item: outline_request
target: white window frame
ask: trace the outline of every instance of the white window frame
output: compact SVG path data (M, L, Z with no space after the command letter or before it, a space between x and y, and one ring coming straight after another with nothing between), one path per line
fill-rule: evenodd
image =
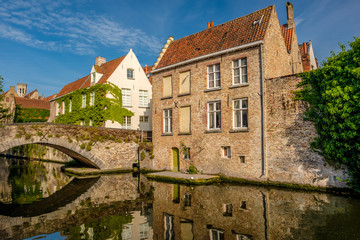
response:
M234 60L232 64L233 82L232 84L235 86L237 85L248 84L247 64L247 58L243 58L235 60ZM238 73L235 72L239 71L238 72ZM235 79L239 78L238 79L238 80Z
M91 82L93 85L96 81L96 72L93 72L91 75Z
M134 78L134 71L135 73L134 69L128 68L127 69L127 79L133 80Z
M70 99L69 102L69 112L72 112L72 99Z
M85 108L86 106L86 94L82 94L82 108Z
M139 90L139 107L148 107L148 90Z
M62 101L61 108L61 113L64 114L65 114L65 101Z
M163 133L172 133L172 109L164 109L163 112Z
M210 229L209 232L210 236L210 240L220 240L221 238L220 239L220 234L224 235L223 236L223 240L224 238L225 232L223 230L215 229ZM216 236L214 239L213 234L214 232L216 235Z
M243 98L241 99L234 99L233 102L233 129L248 129L248 117L249 119L248 110L248 98ZM237 117L237 113L239 112L239 116L240 118L238 121ZM246 125L244 122L244 116L246 116ZM238 107L235 107L236 103L237 101L238 103ZM246 101L246 107L243 106Z
M216 88L220 88L221 86L221 80L220 67L220 63L216 63L218 64L215 64L207 66L207 77L208 89ZM211 84L211 81L213 83ZM218 70L217 68L218 66Z
M122 90L122 102L124 107L131 107L132 102L131 99L131 89L125 88L120 89Z
M208 126L208 130L220 130L221 128L221 101L211 101L213 102L208 102L207 107L207 112ZM213 118L214 124L214 125L212 128L211 123L211 118ZM218 121L216 115L219 114L219 124ZM211 106L213 106L212 109L211 111ZM219 105L219 109L218 107ZM220 127L217 127L218 126Z
M85 125L85 121L83 120L81 120L80 125L83 126Z
M93 120L91 118L89 121L89 126L93 126Z
M123 116L123 123L122 125L123 129L131 129L131 116Z
M60 103L56 102L56 116L59 116L60 114Z
M90 93L90 106L94 106L95 102L95 92L94 91Z

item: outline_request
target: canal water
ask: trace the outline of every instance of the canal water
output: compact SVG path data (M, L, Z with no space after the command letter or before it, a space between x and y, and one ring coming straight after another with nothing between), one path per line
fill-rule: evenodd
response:
M145 176L136 176L132 174L107 175L94 178L79 179L63 174L60 169L62 165L53 163L0 158L0 239L92 239L96 240L107 239L208 239L212 240L223 239L245 240L270 239L360 239L360 200L323 193L294 191L239 185L230 185L188 186L148 181Z

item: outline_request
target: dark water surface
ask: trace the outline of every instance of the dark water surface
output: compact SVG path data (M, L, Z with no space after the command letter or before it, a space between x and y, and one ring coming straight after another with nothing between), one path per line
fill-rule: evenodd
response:
M235 185L215 185L194 187L154 182L150 182L143 176L133 176L132 174L108 175L95 178L79 179L64 175L60 170L61 164L0 158L0 239L151 239L232 239L236 240L261 239L360 239L360 200L333 195L314 192L304 192Z

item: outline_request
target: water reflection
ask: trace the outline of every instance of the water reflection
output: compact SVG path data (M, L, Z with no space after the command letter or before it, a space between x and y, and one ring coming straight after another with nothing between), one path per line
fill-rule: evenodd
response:
M360 239L360 200L313 192L297 192L248 186L219 185L201 186L187 186L154 182L150 182L143 176L133 176L132 174L110 175L87 179L73 179L61 174L56 168L37 163L11 162L2 161L0 173L1 182L0 227L0 239L32 239L39 238L52 239L56 238L69 239L190 239L234 239L238 240L263 239ZM3 168L6 164L10 165L8 169ZM16 188L17 194L11 193Z

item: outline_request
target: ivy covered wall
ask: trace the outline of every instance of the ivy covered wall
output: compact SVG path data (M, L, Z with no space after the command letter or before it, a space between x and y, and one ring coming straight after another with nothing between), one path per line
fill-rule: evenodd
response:
M64 114L59 113L59 115L55 118L54 122L59 123L80 125L83 120L86 126L89 126L91 120L93 126L102 126L106 120L116 121L122 124L123 116L133 116L134 114L130 111L122 107L122 96L121 89L113 84L109 83L107 84L99 84L86 88L77 90L61 97L56 100L56 104L61 107L64 106L65 110ZM94 104L90 107L91 93L95 93L95 99ZM86 96L86 107L82 107L83 94ZM113 98L106 97L108 92Z
M36 122L46 122L50 114L50 111L45 109L29 108L23 108L19 105L16 105L14 117L14 123Z

